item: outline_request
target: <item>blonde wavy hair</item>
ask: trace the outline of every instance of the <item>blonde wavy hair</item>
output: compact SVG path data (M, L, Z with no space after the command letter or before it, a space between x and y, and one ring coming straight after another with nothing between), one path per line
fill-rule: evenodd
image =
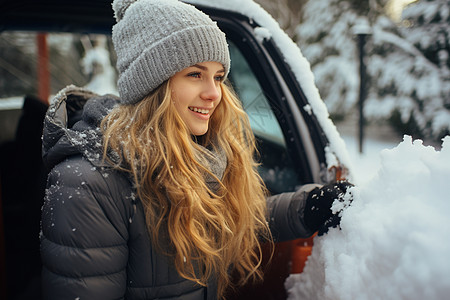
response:
M230 271L234 270L239 276L238 285L244 284L250 279L262 279L262 272L259 267L262 260L261 239L272 241L266 220L266 190L262 181L256 170L257 165L254 159L256 148L254 136L250 128L248 118L238 98L227 84L221 82L222 98L210 120L208 132L197 140L193 137L173 106L169 79L150 95L134 105L119 105L104 119L101 125L104 136L104 155L112 150L119 155L120 160L115 163L115 167L130 173L134 180L138 195L144 206L148 229L156 246L167 254L173 255L176 269L182 277L205 286L209 278L214 277L218 279L218 297L223 298L227 287L231 286ZM206 151L199 144L220 149L226 154L227 165L222 179L217 178L209 169L198 160L196 154ZM208 174L217 180L220 186L218 190L211 190L204 180ZM163 242L167 233L169 238L169 246Z

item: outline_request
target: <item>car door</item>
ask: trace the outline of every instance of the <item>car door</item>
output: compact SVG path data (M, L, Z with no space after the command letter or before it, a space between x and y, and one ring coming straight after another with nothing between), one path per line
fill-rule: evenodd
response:
M302 184L316 182L324 182L326 178L325 148L327 144L326 137L314 116L302 109L308 102L276 47L271 40L260 39L254 32L258 25L242 15L200 7L214 19L227 36L230 48L231 64L230 79L248 115L252 129L258 141L258 149L260 153L260 163L259 172L272 194L294 191ZM276 244L271 262L265 266L265 276L263 284L249 285L231 294L229 299L286 299L284 281L290 273L300 271L312 247L312 238ZM267 246L265 256L267 261L270 251Z

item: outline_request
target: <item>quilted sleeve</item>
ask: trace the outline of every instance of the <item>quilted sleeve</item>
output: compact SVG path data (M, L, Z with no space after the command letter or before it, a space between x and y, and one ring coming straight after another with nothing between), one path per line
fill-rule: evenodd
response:
M304 211L307 197L310 191L321 185L312 184L308 184L303 186L298 190L296 192L284 193L268 197L267 202L268 210L269 214L268 219L270 229L275 241L279 242L301 238L306 238L315 233L308 229L304 221Z

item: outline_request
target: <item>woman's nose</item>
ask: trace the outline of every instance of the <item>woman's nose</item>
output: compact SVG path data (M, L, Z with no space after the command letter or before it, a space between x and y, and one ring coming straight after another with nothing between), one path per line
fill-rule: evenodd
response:
M201 98L207 100L216 100L220 98L221 92L220 85L215 79L211 79L204 82L204 84L203 89L201 94Z

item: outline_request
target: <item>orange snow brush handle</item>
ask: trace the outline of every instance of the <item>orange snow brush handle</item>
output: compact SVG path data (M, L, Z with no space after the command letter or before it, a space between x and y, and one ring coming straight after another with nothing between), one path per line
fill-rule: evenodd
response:
M295 240L292 244L292 257L291 261L292 263L291 270L291 274L295 274L302 273L308 258L311 254L313 245L313 239L317 234L316 232L314 235L306 239L299 239Z

